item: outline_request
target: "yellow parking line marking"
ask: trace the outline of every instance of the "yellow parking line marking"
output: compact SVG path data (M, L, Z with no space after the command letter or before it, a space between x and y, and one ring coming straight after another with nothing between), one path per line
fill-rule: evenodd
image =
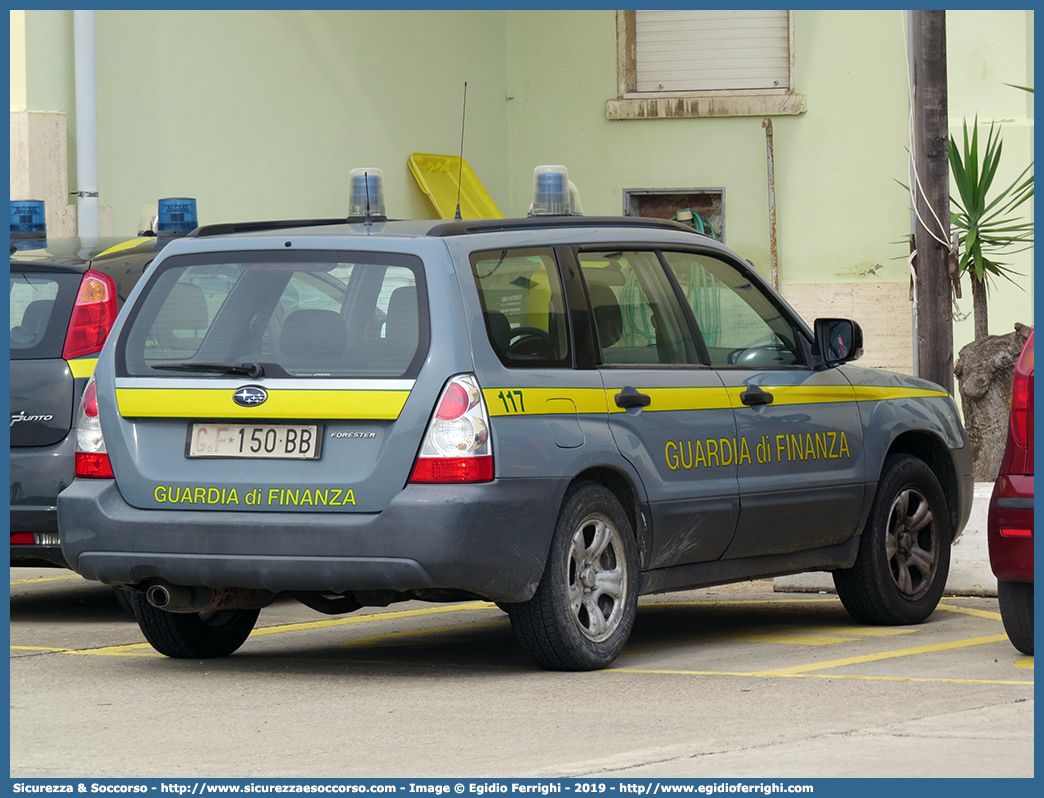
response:
M966 608L945 604L939 604L937 607L938 610L984 618L1001 622L1002 618L999 612L995 612L970 608Z
M57 653L72 653L73 649L56 648L37 646L21 646L11 645L10 650L33 651L43 651Z
M1032 656L1017 659L1013 664L1014 667L1032 670L1034 669L1034 657Z
M803 673L903 657L958 649L1003 641L1008 637L1004 634L947 642L888 651L871 654L778 669L757 672L751 675L768 676L793 675Z
M76 650L65 652L74 654L87 655L112 656L130 655L141 656L152 656L159 657L164 656L157 652L147 643L138 643L119 646L113 646L94 649Z
M933 682L948 683L1006 685L1034 685L1034 681L999 680L947 678L941 677L901 677L834 674L754 672L737 672L624 668L614 668L602 670L603 673L618 673L693 676L771 677L825 679L842 679L872 681Z
M751 604L762 605L816 603L838 603L839 599L834 596L825 598L796 598L774 599L767 600L763 599L724 600L704 601L678 601L640 602L638 606L639 610L648 607L666 608L675 607L685 607L751 605Z
M37 651L53 653L83 655L97 655L106 656L130 654L152 656L162 656L146 643L81 650L62 648L31 646L10 646L11 651Z
M36 583L70 580L82 580L83 578L78 574L68 574L54 577L42 577L13 580L9 583L12 586Z
M850 635L858 637L884 637L917 633L918 629L887 627L861 626L837 627L823 626L821 627L810 627L805 630L808 634L825 635Z
M402 630L384 634L365 637L342 642L338 646L349 647L374 644L394 639L400 639L429 634L434 634L486 627L501 626L508 622L506 617L502 620L491 622L480 622L413 630Z
M482 610L496 608L492 602L477 601L463 604L441 607L422 609L386 612L320 621L280 625L256 629L251 633L251 637L287 632L320 629L352 624L394 619L472 610Z
M403 618L468 610L479 610L495 608L495 603L477 601L457 605L424 609L389 612L322 621L257 628L251 633L250 637L286 632L332 627L354 623L362 623L399 618ZM132 644L81 650L49 647L10 646L12 651L38 651L67 654L111 656L161 656L147 643Z
M700 641L713 642L739 642L762 643L815 646L824 646L847 642L856 642L859 638L809 634L760 632L752 630L750 631L739 631L718 635L709 635Z

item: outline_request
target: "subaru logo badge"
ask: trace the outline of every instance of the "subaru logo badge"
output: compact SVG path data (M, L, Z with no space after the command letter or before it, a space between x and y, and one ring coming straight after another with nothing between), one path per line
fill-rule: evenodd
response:
M267 400L268 394L266 390L258 386L244 386L233 393L233 400L236 404L247 407L259 406Z

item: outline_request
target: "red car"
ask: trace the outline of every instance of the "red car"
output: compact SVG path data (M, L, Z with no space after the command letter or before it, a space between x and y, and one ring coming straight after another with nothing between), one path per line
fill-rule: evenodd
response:
M988 542L992 569L998 580L998 593L1001 616L1010 641L1019 651L1032 655L1033 650L1033 461L1034 337L1032 332L1018 360L1014 379L1007 444L989 506L988 523Z

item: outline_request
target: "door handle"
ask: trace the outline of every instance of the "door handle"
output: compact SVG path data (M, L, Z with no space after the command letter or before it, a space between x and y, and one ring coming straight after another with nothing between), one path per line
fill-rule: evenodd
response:
M628 386L614 396L615 403L619 407L625 409L637 407L646 407L650 405L651 401L651 397L638 391L632 387Z
M744 405L751 406L770 405L774 400L774 395L755 385L752 385L740 394L741 401Z

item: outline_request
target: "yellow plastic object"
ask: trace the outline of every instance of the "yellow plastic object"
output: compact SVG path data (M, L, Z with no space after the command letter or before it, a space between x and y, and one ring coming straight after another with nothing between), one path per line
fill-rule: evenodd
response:
M408 162L412 172L422 190L426 193L442 219L455 219L458 198L458 174L459 178L459 199L462 219L500 219L504 217L467 162L457 156L422 153L413 153Z

